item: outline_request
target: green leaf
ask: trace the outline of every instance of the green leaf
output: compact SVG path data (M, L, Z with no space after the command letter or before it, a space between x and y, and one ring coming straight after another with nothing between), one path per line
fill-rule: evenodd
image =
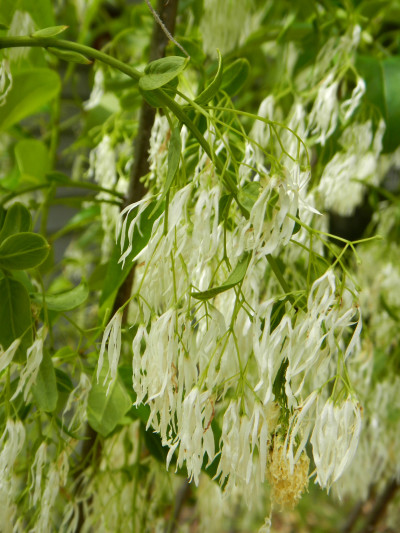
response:
M82 54L72 51L57 48L53 47L46 47L47 51L53 55L65 61L70 62L87 65L92 64L92 61Z
M46 305L48 310L59 312L69 311L78 307L88 299L89 291L87 285L82 281L77 287L59 294L46 294L45 299ZM34 302L39 304L43 304L43 297L41 293L35 293L30 296Z
M88 286L90 291L102 291L104 283L104 280L108 270L108 260L107 262L101 263L95 266L88 280Z
M35 182L46 182L45 174L50 170L50 160L47 146L41 141L33 139L25 139L18 142L15 148L15 154L17 163L22 176Z
M56 351L56 353L52 356L55 358L63 362L66 362L71 360L71 359L75 360L79 358L79 354L69 346L63 346L63 347ZM58 374L58 370L56 368L56 374ZM71 390L73 387L73 385L71 385Z
M104 368L100 375L99 384L95 377L89 394L87 412L88 418L88 422L95 431L104 437L107 437L123 419L125 415L130 409L132 404L129 396L119 377L113 382L107 396L107 391L108 385L102 385L107 371Z
M383 141L385 151L392 152L400 145L400 131L399 127L400 119L400 57L396 56L387 58L382 61L384 85L384 91L387 111L386 124L386 129Z
M143 90L139 85L139 91L142 97L153 107L159 108L163 106L163 103L159 97L156 91L149 91ZM176 77L161 88L166 93L174 100L176 94L178 83L178 78Z
M259 182L249 182L244 185L242 189L240 189L238 195L238 199L239 203L243 206L250 212L252 209L259 196L260 184Z
M73 390L74 386L72 381L68 374L67 374L59 368L55 369L55 374L56 378L57 388L60 393L64 393L68 394ZM76 355L75 353L76 357L78 357L77 353Z
M4 224L7 212L7 211L1 204L0 207L0 233L2 229Z
M0 232L0 243L10 236L22 232L26 232L30 230L32 221L30 213L24 205L20 203L15 203L7 210L5 220Z
M46 412L51 412L56 409L58 398L57 384L55 371L51 357L48 350L44 350L42 359L36 381L32 388L32 392L34 397L35 403L39 410Z
M398 126L400 119L400 57L396 56L387 58L383 60L368 56L358 56L356 66L358 71L365 81L366 85L366 99L379 109L386 123L386 128L383 140L383 146L384 152L390 152L396 149L400 143L400 130Z
M150 91L162 87L176 77L179 73L183 71L187 64L188 60L179 56L170 56L153 61L147 65L144 71L144 75L139 79L139 87L145 91Z
M20 363L26 361L26 351L33 342L32 333L32 327L31 306L28 293L25 287L19 282L10 278L6 277L0 280L0 293L1 297L0 314L0 344L4 350L8 348L16 338L21 338L21 343L14 357L14 361Z
M8 95L5 105L0 107L0 130L4 130L35 112L38 111L60 91L60 80L58 74L54 71L47 68L36 68L18 72L13 75L13 86Z
M9 269L23 270L36 267L42 263L46 258L49 252L49 245L45 239L40 235L32 232L22 232L8 237L0 244L0 268Z
M65 25L62 25L58 26L52 26L47 28L41 29L35 32L31 35L34 38L47 38L54 37L59 34L65 31L65 30L69 27Z
M227 279L222 285L200 292L192 292L191 295L195 298L201 300L207 300L212 298L219 294L228 290L238 284L243 280L250 262L251 256L251 252L245 252L239 260L236 266Z
M162 194L152 212L150 217L156 213L162 204L170 189L174 179L177 173L179 166L182 144L181 145L180 126L173 129L169 143L168 154L168 166L166 180L164 189Z
M283 299L278 300L273 304L271 313L270 326L270 333L272 333L280 323L282 319L285 315L285 310L286 312L285 306L287 299L285 298L281 298Z
M237 94L242 88L246 81L250 71L250 65L247 59L239 58L231 63L231 64L224 69L223 75L221 83L221 89L231 96Z
M219 223L223 221L228 225L229 221L228 217L229 211L233 198L234 197L230 194L226 194L222 195L219 201Z
M287 368L289 363L287 359L284 359L281 364L279 369L276 375L273 385L273 392L276 400L280 404L283 409L287 409L287 399L285 387L286 381L286 374Z
M217 72L212 82L196 97L195 102L200 105L206 105L217 93L220 87L223 78L222 57L220 52L218 49L218 65Z
M135 392L132 387L132 369L131 365L123 365L118 367L118 372L121 379L130 397L132 406L131 407L127 414L130 418L135 420L139 419L146 425L150 415L150 406L143 404L136 406L133 404L136 402L137 396Z
M145 424L141 424L141 431L144 438L145 444L148 451L156 460L165 465L165 464L169 449L168 446L162 444L162 440L160 435L154 432L153 428L149 428L147 431ZM175 463L172 460L171 463Z
M0 30L8 30L9 28L6 24L0 23Z
M124 265L118 261L121 256L121 252L119 244L115 245L110 259L108 269L104 280L103 289L100 300L101 307L113 294L114 296L126 278L132 267L132 261L147 244L151 236L153 225L164 209L162 204L156 213L154 210L155 202L151 202L141 215L139 224L140 230L136 225L132 240L132 249L126 259ZM129 217L127 227L129 227L129 219L133 219L138 211L134 210L127 216Z

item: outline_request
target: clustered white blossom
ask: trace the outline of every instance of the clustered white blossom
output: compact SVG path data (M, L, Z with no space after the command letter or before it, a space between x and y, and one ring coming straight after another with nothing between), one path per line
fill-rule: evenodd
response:
M324 203L324 207L344 216L353 214L355 207L362 202L365 189L363 182L377 186L383 177L379 170L379 156L382 150L382 139L385 129L385 121L381 120L374 136L371 119L365 123L352 122L343 132L339 142L344 149L337 152L324 168L318 188Z
M118 154L113 146L112 138L108 135L104 135L101 141L90 153L90 166L88 174L90 178L93 178L103 189L115 190L119 192L126 192L127 184L127 180L117 172L116 163ZM101 203L101 222L104 233L104 238L102 244L102 253L104 258L109 257L114 241L115 224L119 214L119 206L111 203L106 203L116 198L106 192L100 192L96 197L107 201Z
M250 496L259 493L267 475L269 450L278 431L289 439L285 454L292 471L301 456L311 431L299 447L282 426L281 418L295 412L310 395L315 399L331 379L339 379L341 365L358 345L361 321L353 286L339 289L334 271L330 269L311 286L304 308L296 309L287 300L283 317L272 327L277 285L265 283L265 272L269 270L266 254L278 255L289 245L301 194L303 205L307 205L306 183L293 179L294 162L284 176L268 172L251 145L245 150L246 166L257 169L258 195L246 220L235 207L231 207L231 215L235 221L234 230L227 230L219 213L222 190L218 177L206 158L201 156L194 179L170 196L167 216L164 212L155 222L149 242L135 259L137 263L133 291L135 305L130 317L138 326L132 345L133 388L136 394L136 404L146 403L151 409L147 425L160 433L163 444L169 446L167 466L175 454L177 467L187 467L189 478L198 485L202 468L220 454L216 476L228 495L239 489ZM348 391L342 400L329 398L324 391L322 406L310 418L313 430L311 437L318 460L317 481L324 487L336 481L352 458L359 436L360 411L356 401ZM140 216L151 200L138 201L136 216L127 223L127 208L120 223L121 261L125 261L131 251L135 225L140 229ZM238 287L213 295L206 301L196 298L196 293L222 284L244 257L250 257L246 274ZM160 119L156 124L157 135L152 136L152 151L157 159L161 147L167 152L167 140L161 136ZM334 431L344 444L336 453L320 453ZM213 429L214 418L220 421L222 433L217 443ZM276 390L276 379L281 379L286 408ZM113 340L110 359L118 359L118 351ZM158 173L166 171L164 158L157 163ZM350 411L356 418L355 426L349 420ZM311 204L306 212L316 213ZM220 147L214 137L216 152ZM116 324L114 316L109 329Z
M200 28L203 38L205 52L215 57L218 49L224 54L235 48L237 45L241 45L245 40L258 26L263 10L261 9L256 9L253 0L243 0L239 3L233 0L205 0L204 5L204 12L201 21Z

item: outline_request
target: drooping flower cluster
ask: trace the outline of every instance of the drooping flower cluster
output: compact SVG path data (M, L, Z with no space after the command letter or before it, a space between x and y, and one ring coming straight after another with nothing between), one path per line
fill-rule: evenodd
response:
M221 207L222 189L217 176L205 157L201 157L194 179L170 196L167 210L154 223L150 240L138 255L133 292L134 308L130 315L137 328L132 347L133 386L138 404L145 403L151 408L147 425L160 433L163 444L170 447L167 465L175 455L177 467L186 467L190 478L198 485L201 470L216 459L218 463L217 477L227 493L247 485L257 494L266 478L268 449L276 433L289 440L290 416L310 394L317 398L330 380L340 380L341 365L354 350L361 328L360 315L353 288L339 283L333 270L329 269L298 297L297 304L282 293L269 265L268 257L277 256L290 245L301 193L304 206L307 202L304 186L293 180L290 172L282 175L270 173L255 158L256 150L251 146L246 152L246 165L258 169L248 219L233 204L222 218ZM318 462L318 480L323 487L335 481L351 458L345 444L335 455L320 453L320 443L336 424L344 442L352 442L352 454L358 438L358 429L346 424L342 406L334 409L335 416L327 419L324 410L314 410L310 417ZM140 230L141 215L152 200L139 202L135 216L121 222L121 261L125 261L131 250L135 226ZM293 438L285 449L290 476L295 476L304 446L311 434L310 427L300 449ZM224 290L224 285L235 272L243 272L236 282ZM358 406L348 395L345 404L359 414ZM221 426L221 436L216 440L214 421ZM166 141L155 136L152 143ZM164 168L159 162L158 172ZM307 212L316 212L312 206Z

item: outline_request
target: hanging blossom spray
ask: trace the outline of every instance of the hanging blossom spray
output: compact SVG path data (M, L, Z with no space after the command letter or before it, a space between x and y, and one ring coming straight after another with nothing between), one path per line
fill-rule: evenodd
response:
M171 191L164 211L154 222L150 240L134 259L136 264L130 319L136 330L132 344L132 375L137 407L144 402L150 409L147 426L160 434L163 444L169 447L167 467L173 458L177 468L186 466L189 478L197 485L202 471L213 463L217 465L215 475L226 495L240 492L249 501L269 483L274 500L281 506L294 506L308 486L309 462L305 449L307 442L312 444L316 481L323 487L331 487L352 460L358 441L361 419L358 401L346 374L346 361L358 347L361 318L354 284L332 266L293 293L283 290L277 266L279 257L294 245L295 222L300 206L306 215L320 216L307 192L307 182L295 171L306 158L306 149L295 136L295 145L300 144L297 162L267 170L262 146L249 141L240 167L242 197L250 213L245 217L235 202L223 208L224 191L216 171L201 148L193 176L186 184ZM153 189L146 198L123 213L118 229L122 263L130 255L135 227L140 232L143 212L153 203L157 189ZM119 357L120 315L115 315L106 329L101 350L103 355L107 343L111 380ZM224 153L227 142L214 135L216 125L209 123L209 134L215 153ZM151 152L158 155L166 140L153 135ZM159 172L168 172L165 158L157 163L157 184L161 181ZM158 118L156 124L159 131L168 130L160 125L165 119ZM100 376L103 357L97 370ZM136 214L127 218L134 208Z

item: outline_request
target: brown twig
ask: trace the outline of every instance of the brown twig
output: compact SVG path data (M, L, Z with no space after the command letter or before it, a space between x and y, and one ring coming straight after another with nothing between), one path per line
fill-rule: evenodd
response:
M387 484L381 494L377 499L371 511L367 517L364 525L362 529L360 529L359 533L372 533L376 530L376 526L381 520L384 516L386 512L388 506L391 501L395 495L400 486L399 482L396 478L392 478Z
M179 520L180 515L183 507L190 494L190 484L188 479L186 478L177 492L176 496L174 509L173 514L171 518L165 528L164 533L174 533L178 530Z
M354 506L349 514L347 520L341 530L341 533L351 533L362 514L363 508L367 501L371 499L375 495L372 484L369 488L367 496L365 500L359 500Z

